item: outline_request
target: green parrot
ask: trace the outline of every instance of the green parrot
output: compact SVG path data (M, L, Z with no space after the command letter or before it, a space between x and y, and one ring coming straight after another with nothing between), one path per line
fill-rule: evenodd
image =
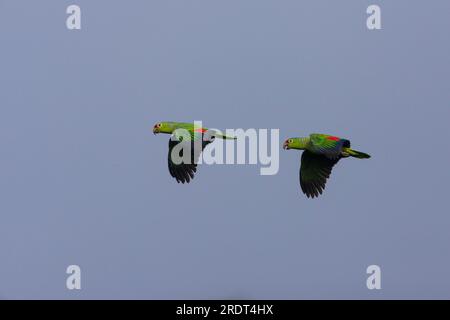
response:
M193 179L197 169L197 164L201 153L207 145L214 141L215 138L226 139L234 139L236 138L224 135L215 130L200 127L192 123L170 122L161 122L154 125L153 130L153 134L163 133L172 135L169 140L168 163L169 174L179 183L188 183ZM190 144L191 155L189 163L176 163L172 158L172 151L178 144ZM178 156L183 157L183 150L182 148ZM198 143L197 147L194 146Z
M360 159L371 158L368 154L351 149L349 140L329 135L321 134L312 134L308 137L287 138L282 147L287 150L291 149L304 150L301 157L300 176L300 185L303 192L308 198L318 197L324 191L326 182L330 175L333 167L341 158L352 157Z

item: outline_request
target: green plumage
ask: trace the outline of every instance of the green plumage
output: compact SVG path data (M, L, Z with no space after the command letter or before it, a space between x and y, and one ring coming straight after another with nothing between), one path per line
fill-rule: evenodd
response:
M168 156L168 167L170 175L179 183L188 183L193 179L197 169L197 164L201 153L207 145L211 143L215 138L228 139L234 139L234 137L230 137L223 134L216 130L212 130L198 126L193 123L171 122L159 122L153 128L153 134L161 133L170 134ZM175 148L180 149L178 155L182 162L174 161L173 157ZM183 150L190 150L190 157L184 157Z
M301 158L301 162L299 178L302 191L308 197L317 197L323 193L327 180L331 174L333 166L342 158L353 157L361 159L370 158L368 154L351 149L349 140L329 135L321 134L312 134L308 137L302 138L291 138L286 140L283 146L286 149L291 149L304 150Z

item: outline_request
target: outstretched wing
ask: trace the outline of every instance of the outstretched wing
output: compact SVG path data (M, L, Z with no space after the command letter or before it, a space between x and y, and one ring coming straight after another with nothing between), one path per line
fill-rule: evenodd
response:
M170 175L177 180L178 183L189 183L194 177L195 172L196 174L198 160L202 151L212 141L199 141L201 148L196 147L195 138L194 140L188 139L183 139L179 140L173 136L169 139L168 162L168 167ZM184 159L184 150L190 150L190 156L187 161L175 161L171 158L178 153L179 159ZM178 146L174 153L173 151L176 146Z
M307 197L317 197L322 193L325 188L325 184L331 173L333 166L338 162L340 158L331 159L324 155L318 155L306 150L302 153L300 171L300 185L303 192Z

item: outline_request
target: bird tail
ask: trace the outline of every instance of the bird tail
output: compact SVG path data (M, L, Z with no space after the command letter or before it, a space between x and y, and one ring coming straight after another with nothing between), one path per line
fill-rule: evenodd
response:
M237 140L237 137L229 136L222 134L217 132L217 133L214 134L214 136L216 136L218 138L226 140Z
M344 148L344 152L353 157L361 159L367 159L371 157L370 155L359 151L354 150L350 148Z

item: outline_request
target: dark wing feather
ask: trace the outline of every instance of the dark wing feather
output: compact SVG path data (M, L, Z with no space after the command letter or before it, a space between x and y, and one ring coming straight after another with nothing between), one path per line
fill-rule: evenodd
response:
M193 179L195 174L197 170L197 163L201 152L195 152L194 143L193 141L179 141L171 139L169 139L168 162L168 167L170 175L175 178L178 183L189 183ZM190 163L185 163L177 164L173 162L171 157L173 148L180 143L187 143L191 144L191 159ZM201 151L208 145L212 141L202 141L202 146ZM180 151L180 156L183 157L183 150Z
M303 192L307 197L317 197L322 193L325 188L325 184L331 173L333 167L341 158L331 159L323 155L318 155L313 153L309 151L304 151L301 158L300 177L300 185Z

